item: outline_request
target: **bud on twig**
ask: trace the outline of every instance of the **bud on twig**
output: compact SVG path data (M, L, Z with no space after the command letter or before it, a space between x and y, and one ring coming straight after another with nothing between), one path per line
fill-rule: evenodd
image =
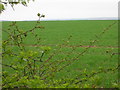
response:
M36 14L39 16L40 16L40 13Z

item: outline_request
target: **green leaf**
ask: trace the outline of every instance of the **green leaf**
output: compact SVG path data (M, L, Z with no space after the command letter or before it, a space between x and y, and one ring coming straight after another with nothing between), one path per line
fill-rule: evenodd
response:
M5 10L4 5L0 3L0 14L1 12L1 11Z

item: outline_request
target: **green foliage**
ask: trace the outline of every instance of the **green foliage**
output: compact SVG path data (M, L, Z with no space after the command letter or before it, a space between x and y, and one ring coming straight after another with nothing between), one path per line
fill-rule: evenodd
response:
M41 47L42 51L46 53L48 53L51 49L51 47L49 47L43 46L45 47Z
M42 28L40 21L38 21L32 25L30 23L29 27L23 28L25 27L19 27L18 23L13 21L10 25L6 26L9 28L3 28L3 35L4 33L2 46L3 50L2 55L3 59L3 63L1 63L3 66L3 72L2 76L3 82L2 84L3 88L100 88L113 87L118 88L117 78L117 71L119 67L119 65L117 65L117 57L114 55L112 58L109 54L113 53L113 49L109 49L109 53L106 54L106 51L108 51L108 48L103 51L103 47L102 49L91 48L90 46L93 46L98 42L102 35L109 31L116 23L117 22L110 24L107 28L96 35L100 38L96 38L87 44L90 47L83 47L85 48L77 47L67 47L70 46L70 41L73 37L73 35L67 38L61 43L54 46L50 45L44 45L44 39L42 42L41 38L43 26ZM38 15L39 19L45 16L38 13ZM91 54L93 54L93 57L91 57ZM116 48L115 51L117 50ZM103 78L106 77L108 78Z
M0 14L4 9L5 11L4 5L0 3Z
M14 0L1 0L0 5L0 12L1 14L4 9L5 11L5 5L6 7L9 3L13 9L14 5L21 4L24 6L28 6L26 5L31 1L35 1L33 0L16 0L18 1Z

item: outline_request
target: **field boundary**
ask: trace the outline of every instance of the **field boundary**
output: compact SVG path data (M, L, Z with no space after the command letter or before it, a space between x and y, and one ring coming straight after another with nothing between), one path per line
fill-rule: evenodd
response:
M52 44L44 45L40 45L28 44L20 44L20 46L24 46L35 47L40 47L47 46L45 47L49 46L47 47L52 46L56 46L69 47L81 47L85 48L89 47L94 48L120 48L120 46L100 46L92 45L94 46L85 45L87 46L83 45L56 45ZM18 46L16 45L12 44L14 45L9 45L12 46Z

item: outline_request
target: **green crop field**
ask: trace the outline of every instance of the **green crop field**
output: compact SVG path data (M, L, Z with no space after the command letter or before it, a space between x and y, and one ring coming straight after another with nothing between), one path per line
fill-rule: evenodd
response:
M82 80L87 79L87 82L83 80L82 84L78 84L78 86L81 85L84 87L96 87L98 88L103 87L108 88L113 87L117 87L118 75L118 70L114 70L118 65L118 24L110 25L113 23L118 21L114 20L73 20L67 21L41 21L39 24L45 28L41 29L37 29L33 32L28 33L24 39L23 40L22 47L23 45L26 49L26 53L30 50L40 52L38 53L42 54L42 48L46 47L50 49L48 53L42 57L42 63L38 63L38 65L42 65L45 61L47 61L50 56L51 55L55 52L54 56L51 58L50 62L53 63L55 62L56 67L61 68L62 68L62 70L58 72L57 72L53 75L52 79L58 80L62 78L75 78L76 76L79 78L78 80L82 78ZM19 30L23 32L30 30L36 25L36 21L20 21L16 23L19 27ZM3 41L8 39L10 38L8 33L4 31L9 30L11 22L2 22L3 31L2 36ZM15 60L16 62L16 57L11 57L13 56L6 55L3 59L3 64L12 64ZM11 45L6 46L10 48L16 53L17 55L21 52L15 44L15 43L11 42ZM15 71L8 67L4 66L2 71L6 71L10 74ZM70 62L71 64L65 67L63 66ZM39 36L40 38L39 42L36 41ZM43 69L51 67L52 66L47 66ZM57 62L59 62L62 61L62 63L57 64ZM52 72L49 70L46 73ZM93 73L96 74L92 76L91 76ZM84 73L86 75L80 75ZM89 76L90 75L91 77L87 77L87 75ZM99 73L100 70L104 70L100 72Z
M94 40L95 36L96 35L103 31L108 25L113 23L114 22L116 21L112 20L80 20L76 21L41 21L41 25L45 27L45 29L37 30L36 31L40 37L44 40L41 44L45 45L48 44L55 44L55 45L62 42L62 40L66 40L71 34L72 36L71 43L69 44L73 45L77 45L81 44L85 45L89 45L89 41ZM118 29L117 24L110 28L110 29L100 40L98 44L97 42L97 45L102 46L117 46L118 40ZM35 22L30 21L32 22L27 21L29 22L17 22L21 30L28 30L35 26ZM34 42L34 37L31 37L29 34L29 36L26 42L24 42L28 44L31 43L33 40ZM10 22L3 22L3 29L7 29L8 26ZM3 39L7 36L3 34Z

